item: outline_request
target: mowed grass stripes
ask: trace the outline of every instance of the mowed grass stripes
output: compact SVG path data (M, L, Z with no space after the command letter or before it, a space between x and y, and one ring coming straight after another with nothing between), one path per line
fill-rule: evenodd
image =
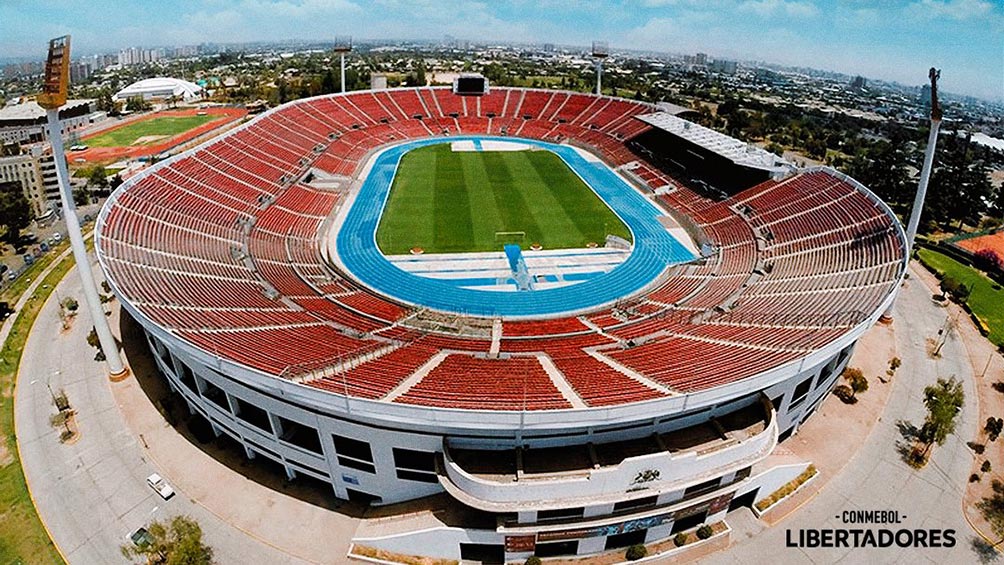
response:
M387 255L408 253L411 248L419 247L430 253L500 251L505 242L516 241L526 247L537 242L546 249L581 248L592 242L602 245L608 233L630 240L630 231L604 202L556 154L545 150L513 151L454 152L447 142L411 150L402 157L376 233L378 247ZM501 232L525 232L525 237L499 235Z

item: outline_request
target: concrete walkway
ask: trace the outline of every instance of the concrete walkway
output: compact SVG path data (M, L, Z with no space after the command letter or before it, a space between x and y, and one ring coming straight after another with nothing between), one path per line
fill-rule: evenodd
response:
M895 309L897 348L903 363L893 380L889 400L875 428L861 446L846 445L851 461L811 501L773 527L763 529L760 523L726 518L735 529L733 534L734 546L701 562L710 564L811 563L977 563L980 557L973 545L977 538L962 515L962 497L971 464L971 455L965 444L975 431L977 414L972 370L961 342L954 335L949 337L938 360L926 354L929 342L944 323L947 312L931 303L929 291L917 281L909 281L902 290ZM895 510L905 517L902 524L890 528L955 529L957 542L954 548L786 548L786 531L791 530L796 539L798 529L863 528L876 530L891 526L844 524L839 518L842 511L859 509ZM961 413L956 433L948 438L944 446L935 447L931 461L922 470L915 470L904 463L897 448L904 443L901 427L907 422L919 427L924 419L923 388L941 378L954 376L963 381L967 402ZM833 429L830 441L841 442L841 429ZM832 397L826 402L839 402Z
M104 365L93 360L95 352L85 341L92 324L85 309L81 308L70 330L62 332L55 292L40 312L25 348L16 390L15 415L23 467L40 515L69 563L92 564L125 563L119 549L132 531L152 521L186 513L201 523L207 543L215 550L218 563L302 563L288 555L254 539L214 516L174 483L178 494L165 502L146 485L145 479L150 473L163 471L150 460L137 436L126 426L121 406L116 405ZM58 430L50 425L50 416L56 412L49 389L55 392L64 389L76 414L79 438L71 444L60 444ZM74 269L57 288L58 296L82 299L79 278ZM233 507L240 507L239 497L233 497Z

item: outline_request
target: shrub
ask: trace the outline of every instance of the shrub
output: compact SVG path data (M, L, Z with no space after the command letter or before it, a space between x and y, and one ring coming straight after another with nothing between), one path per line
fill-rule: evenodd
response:
M69 297L64 300L62 305L65 309L70 312L75 312L79 309L79 304L73 297Z
M978 268L985 271L1004 270L1004 259L995 251L991 249L981 249L974 253L974 265Z
M985 445L980 443L972 442L967 442L967 446L975 453L979 455L984 453L985 449Z
M969 483L980 482L980 477L978 474L974 473L970 475L969 479Z
M971 291L967 286L952 276L946 275L942 281L940 286L943 292L952 296L958 303L965 303L969 296Z
M890 370L894 372L901 366L901 362L900 358L896 357L893 357L890 361Z
M542 561L539 557L535 556L530 556L525 560L524 565L542 565Z
M647 556L648 552L647 548L641 544L635 544L628 548L625 554L625 558L632 561L638 560L643 558Z
M676 546L680 547L686 544L688 538L687 534L683 533L684 532L679 532L674 536L673 541Z
M704 524L699 527L696 532L697 537L703 540L711 537L714 532L710 525Z
M1004 393L1004 381L996 381L991 385L994 390L1000 393Z
M991 464L989 460L985 460L982 464L980 469L982 473L987 473L991 471Z
M989 417L986 422L984 429L988 434L991 442L995 441L1004 429L1004 421L1000 418Z
M841 384L833 388L833 394L846 404L853 404L857 402L852 389L849 386Z

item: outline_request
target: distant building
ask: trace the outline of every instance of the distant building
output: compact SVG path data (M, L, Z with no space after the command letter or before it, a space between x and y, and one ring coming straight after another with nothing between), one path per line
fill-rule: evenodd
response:
M931 95L931 87L928 83L922 86L920 96L920 103L925 107L929 108L931 105L932 96Z
M33 100L25 103L8 106L0 109L0 143L29 143L43 141L47 139L45 131L46 111ZM70 100L58 111L64 137L94 122L103 117L104 113L95 113L93 106L94 100L84 99L80 100Z
M695 57L695 64L700 65L706 65L707 63L707 54L705 53L697 53Z
M738 65L736 61L724 60L716 59L710 63L709 68L711 71L724 74L736 74Z
M90 77L94 69L93 60L89 59L83 59L70 64L70 82L73 84L77 84L84 81Z
M55 163L50 150L48 144L40 144L31 148L24 154L7 157L0 157L0 183L16 183L30 204L32 215L38 217L45 215L50 209L50 202L59 202L59 186L56 174Z
M851 81L850 87L855 90L861 90L865 89L867 84L866 79L861 76L857 76Z
M125 100L139 96L146 100L166 99L173 96L180 100L189 101L198 99L202 96L203 88L196 84L184 80L166 77L157 77L141 80L133 83L113 95L113 100Z
M384 74L379 74L375 73L371 74L370 81L370 86L371 90L380 90L387 89L388 83L387 76Z

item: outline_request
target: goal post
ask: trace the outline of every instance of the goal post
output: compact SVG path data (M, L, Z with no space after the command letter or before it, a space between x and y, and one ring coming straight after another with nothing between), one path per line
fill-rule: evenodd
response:
M526 237L526 231L497 231L495 234L495 244L524 244Z

